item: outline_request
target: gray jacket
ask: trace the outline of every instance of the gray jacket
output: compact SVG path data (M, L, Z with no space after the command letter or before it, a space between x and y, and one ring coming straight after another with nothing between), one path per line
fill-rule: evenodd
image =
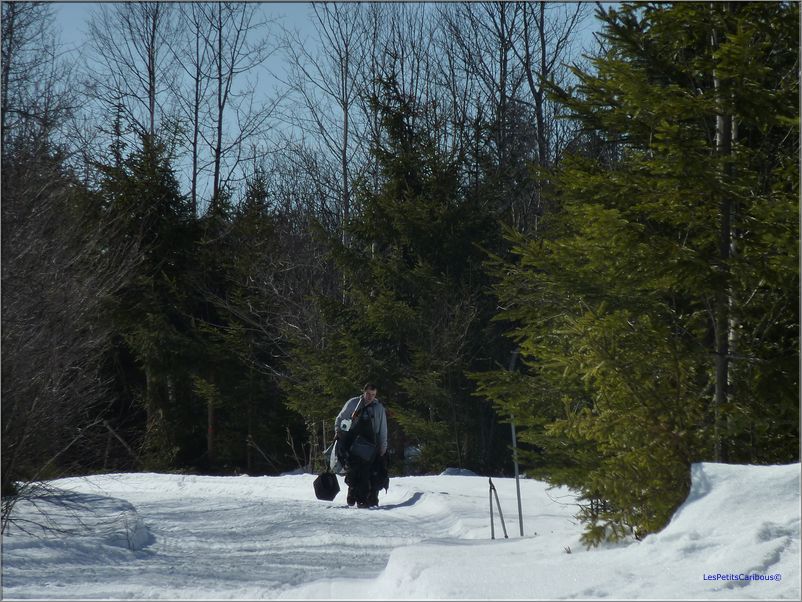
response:
M384 455L387 449L387 421L385 409L378 399L374 399L373 403L367 406L367 411L372 412L372 420L373 430L376 435L376 441L379 448L379 454ZM335 420L335 433L339 436L341 423L345 419L350 419L361 399L361 395L348 400L345 404Z

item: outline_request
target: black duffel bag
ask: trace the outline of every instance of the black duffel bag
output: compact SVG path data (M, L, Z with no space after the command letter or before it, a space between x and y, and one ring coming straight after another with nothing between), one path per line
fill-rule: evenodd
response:
M339 483L337 477L333 472L325 471L316 478L313 484L317 499L331 501L336 497L340 490Z

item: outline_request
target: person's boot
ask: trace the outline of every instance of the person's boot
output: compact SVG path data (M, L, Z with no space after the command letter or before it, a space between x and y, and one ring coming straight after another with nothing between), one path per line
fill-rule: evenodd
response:
M352 488L349 487L347 495L347 502L348 506L353 506L356 502L356 501Z

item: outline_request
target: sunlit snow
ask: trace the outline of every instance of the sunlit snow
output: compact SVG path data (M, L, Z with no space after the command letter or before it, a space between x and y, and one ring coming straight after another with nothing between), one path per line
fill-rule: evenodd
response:
M3 599L425 599L755 599L800 598L800 465L758 466L699 464L692 466L692 492L665 529L642 540L586 551L580 542L582 527L575 519L576 500L572 492L529 479L521 479L524 536L520 536L514 478L494 478L509 539L505 540L498 510L494 509L496 540L491 539L488 479L452 469L438 476L392 478L388 492L382 492L378 509L348 508L343 490L332 503L315 499L311 474L270 477L218 477L157 474L118 474L55 480L32 502L20 502L14 521L2 538Z

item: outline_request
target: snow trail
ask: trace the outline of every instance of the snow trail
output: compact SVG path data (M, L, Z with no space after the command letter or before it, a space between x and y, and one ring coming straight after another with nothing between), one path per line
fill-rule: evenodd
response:
M452 536L458 523L446 506L431 496L396 483L379 497L381 505L375 509L359 509L345 505L345 486L332 503L313 498L313 474L276 477L216 477L149 474L145 475L115 475L58 481L64 490L59 499L68 497L95 516L107 515L109 509L126 510L139 525L148 525L146 540L126 551L103 550L102 567L97 566L99 548L76 546L77 541L65 542L63 563L37 568L42 587L30 587L25 563L15 563L4 572L4 589L11 592L28 582L24 597L52 597L54 590L63 598L90 596L116 598L142 597L142 574L147 574L145 598L194 598L200 590L206 598L264 597L269 591L275 594L312 580L330 578L374 578L382 572L393 549L432 538ZM52 535L65 532L88 533L96 530L90 525L67 525L68 511L54 520Z
M505 540L496 521L496 541L490 539L487 477L453 475L393 478L377 509L367 510L346 507L344 490L331 502L315 500L312 484L316 475L288 475L277 477L219 477L141 473L54 480L40 498L18 506L19 524L3 535L3 599L196 599L489 599L800 599L800 465L768 466L735 466L703 463L692 466L692 491L665 529L638 542L632 541L588 551L579 543L583 527L575 520L576 499L572 491L529 479L522 479L524 537L518 533L514 479L494 479L511 538ZM35 507L46 510L46 522Z

